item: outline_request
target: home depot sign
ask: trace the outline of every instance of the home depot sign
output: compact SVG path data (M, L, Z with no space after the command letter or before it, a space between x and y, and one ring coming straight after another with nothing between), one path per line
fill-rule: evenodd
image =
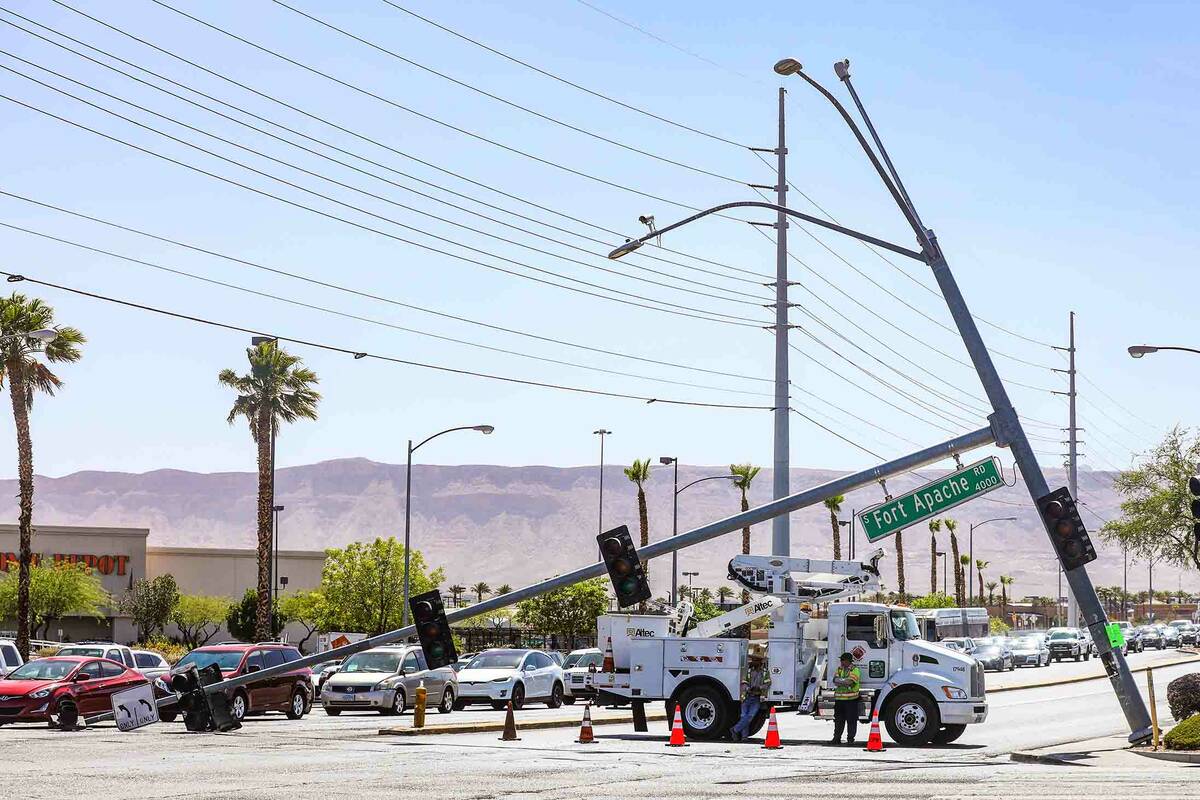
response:
M66 563L73 564L80 563L85 564L95 572L106 576L110 575L125 576L127 572L130 556L125 555L67 554L55 553L50 556L54 564ZM7 572L18 567L19 561L18 555L12 552L0 553L0 571ZM45 559L45 555L36 553L32 555L34 565L40 565Z

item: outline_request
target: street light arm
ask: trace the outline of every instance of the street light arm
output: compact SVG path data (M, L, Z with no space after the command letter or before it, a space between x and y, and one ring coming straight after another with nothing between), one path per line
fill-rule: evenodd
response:
M475 430L480 428L480 426L458 426L438 432L426 438L416 445L410 448L410 453L414 452L428 442L442 435L452 432L462 430Z
M1200 349L1181 346L1152 346L1142 345L1128 348L1130 355L1135 358L1139 358L1143 355L1147 353L1169 350L1180 351L1200 354Z
M714 475L695 480L676 490L676 495L680 494L688 488L696 484L706 481L719 479L736 480L738 476L730 475Z
M750 207L769 209L851 237L925 263L927 260L924 254L855 230L779 205L762 201L737 201L723 204L704 210L684 219L647 234L637 239L631 240L611 251L607 257L611 259L618 259L635 250L648 240L659 237L670 231L691 223L709 215L733 208Z

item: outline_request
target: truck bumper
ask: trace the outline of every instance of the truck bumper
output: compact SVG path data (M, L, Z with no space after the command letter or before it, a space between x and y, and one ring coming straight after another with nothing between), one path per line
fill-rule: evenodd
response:
M985 699L976 701L942 702L938 704L942 725L975 724L985 722L989 710Z

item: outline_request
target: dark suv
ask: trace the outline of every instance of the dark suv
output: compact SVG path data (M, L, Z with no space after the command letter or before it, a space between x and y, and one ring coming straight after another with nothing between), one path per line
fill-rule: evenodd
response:
M305 666L259 681L252 681L245 685L226 690L231 712L240 722L247 715L281 710L291 719L299 719L310 710L312 702L311 670ZM221 671L222 679L237 677L297 660L302 657L295 647L276 642L264 642L256 644L225 643L197 648L182 658L172 670L172 675L194 664L198 669L216 663ZM161 691L168 691L170 675L155 680L156 687Z

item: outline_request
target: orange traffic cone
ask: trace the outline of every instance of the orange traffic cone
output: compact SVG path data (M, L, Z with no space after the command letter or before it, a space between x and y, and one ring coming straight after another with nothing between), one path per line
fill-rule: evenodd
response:
M863 750L867 752L886 752L882 740L879 723L878 709L874 709L872 719L867 745Z
M610 674L615 672L615 664L613 654L611 637L608 637L602 663L601 672Z
M596 743L593 732L590 710L591 706L590 700L585 707L579 735L579 738L575 741L581 744Z
M503 733L499 740L503 741L515 741L520 740L517 734L513 707L510 701L507 705L507 709Z
M783 749L780 737L774 707L772 706L769 712L769 719L767 732L762 749Z
M677 703L669 742L665 746L674 747L684 747L688 746L685 740L681 708Z

